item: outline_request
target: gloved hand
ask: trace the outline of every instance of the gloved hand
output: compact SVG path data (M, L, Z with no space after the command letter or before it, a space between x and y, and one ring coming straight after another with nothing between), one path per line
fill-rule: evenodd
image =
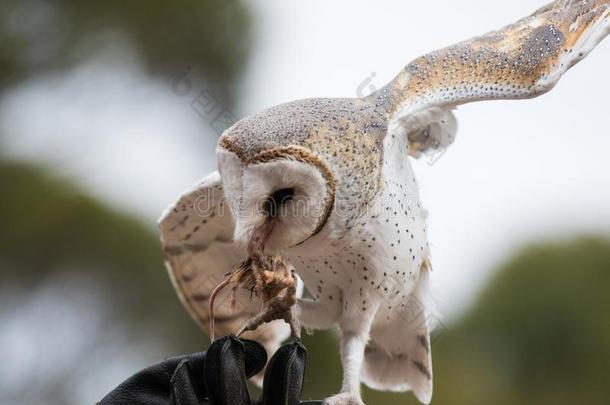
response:
M263 347L256 342L229 336L225 336L214 341L206 352L172 358L137 373L122 383L100 401L98 405L273 405L322 404L321 401L300 402L306 359L306 348L298 341L282 346L269 361L264 377L262 398L258 401L251 400L247 388L247 378L252 377L262 370L267 361L267 355Z

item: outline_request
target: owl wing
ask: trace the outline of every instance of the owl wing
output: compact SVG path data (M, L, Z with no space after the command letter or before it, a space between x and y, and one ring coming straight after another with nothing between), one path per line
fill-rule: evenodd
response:
M552 89L566 71L586 56L610 31L610 0L558 0L540 9L533 14L509 26L431 53L412 61L386 88L393 102L390 122L407 131L411 154L417 156L423 151L445 148L452 142L457 127L451 111L457 105L481 100L533 98Z
M234 222L229 208L226 202L219 173L215 171L204 178L193 188L181 196L176 203L165 211L159 222L163 252L171 280L182 303L193 318L204 330L209 331L209 300L212 290L224 279L224 275L236 267L246 256L245 250L233 244L233 232ZM248 291L239 290L234 308L230 305L230 286L216 296L215 307L215 334L220 335L237 332L248 320L258 313L262 305L259 299ZM282 321L276 321L263 325L253 332L247 332L244 337L256 340L265 345L269 352L273 352L289 335L289 327Z

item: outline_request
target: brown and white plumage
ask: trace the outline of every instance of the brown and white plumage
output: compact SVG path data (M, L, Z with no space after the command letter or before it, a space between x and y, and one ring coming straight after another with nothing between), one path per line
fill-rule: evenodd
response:
M566 71L586 56L610 31L610 6L608 0L559 0L541 8L531 15L509 26L428 54L410 62L386 88L393 101L393 120L409 119L421 112L449 110L458 105L475 101L501 99L522 99L536 97L552 89ZM417 141L410 150L415 154L422 148Z
M418 189L408 157L443 149L453 141L458 126L451 110L462 103L482 100L532 98L552 89L563 73L589 53L610 31L610 0L556 1L513 25L423 56L410 63L391 83L368 97L356 99L307 99L279 105L239 121L222 135L217 150L219 170L206 178L165 213L161 220L162 243L171 277L186 308L203 327L207 327L209 294L226 273L245 258L244 248L257 225L266 220L265 204L279 195L287 196L267 243L267 250L280 252L290 259L313 298L297 302L303 325L315 328L326 328L337 323L342 332L341 349L344 372L342 392L326 401L331 404L360 403L359 384L361 380L373 388L401 391L412 390L421 402L429 403L433 392L426 286L431 257L426 237L426 213L419 202ZM239 291L235 310L220 303L218 330L222 333L235 332L260 309L260 302L247 291ZM255 335L272 351L289 333L287 325L277 322L261 327Z

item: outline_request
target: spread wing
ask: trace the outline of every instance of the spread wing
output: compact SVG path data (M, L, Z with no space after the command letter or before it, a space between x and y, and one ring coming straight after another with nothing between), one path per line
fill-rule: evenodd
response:
M411 62L387 87L393 108L391 122L406 127L413 154L417 155L420 150L442 148L452 141L456 125L451 126L451 109L460 104L476 101L498 99L520 99L536 97L552 89L566 71L586 56L610 31L610 0L558 0L540 9L530 16L504 28L428 54ZM429 122L431 114L438 117Z
M213 172L202 180L191 190L182 195L177 202L166 210L160 220L161 241L166 264L172 282L185 308L204 330L208 331L209 323L208 305L211 291L224 279L224 275L236 267L246 256L245 250L238 247L233 243L233 221L230 210L226 202L219 173ZM233 309L230 304L230 288L226 288L217 297L215 303L215 327L218 335L237 332L249 319L258 313L261 307L261 301L247 291L241 290L237 292L237 300ZM243 336L255 340L265 345L269 352L273 352L289 335L289 327L281 320L260 326L255 332L249 332Z

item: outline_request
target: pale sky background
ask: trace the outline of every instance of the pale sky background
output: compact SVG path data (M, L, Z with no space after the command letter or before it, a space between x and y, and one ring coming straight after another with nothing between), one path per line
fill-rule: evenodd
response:
M414 163L425 207L430 211L430 238L433 251L433 281L441 312L449 318L470 302L493 268L527 242L543 239L562 239L585 233L610 233L610 139L608 135L610 44L609 38L570 72L551 93L535 100L471 104L456 111L460 126L456 143L431 167L425 160ZM147 76L137 57L124 58L130 49L107 50L62 75L47 75L14 89L0 102L0 125L10 131L3 153L42 161L52 169L73 178L98 197L140 216L152 229L160 212L193 182L215 168L214 148L216 136L209 123L189 107L197 91L183 97L173 93L170 85ZM241 85L243 94L234 113L238 118L282 102L303 98L355 96L358 85L374 74L372 83L378 87L390 80L408 61L424 53L506 25L534 11L545 2L533 0L502 1L476 0L394 1L252 0L255 36L252 57Z

